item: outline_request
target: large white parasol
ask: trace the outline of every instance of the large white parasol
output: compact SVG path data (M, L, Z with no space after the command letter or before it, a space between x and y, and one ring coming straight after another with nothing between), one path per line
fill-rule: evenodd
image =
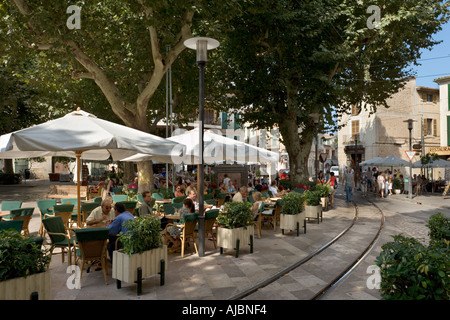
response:
M138 153L151 155L153 160L164 162L171 161L171 157L180 157L179 152L183 150L183 146L178 146L178 143L128 127L100 119L93 115L78 109L60 118L0 136L0 159L39 157L44 156L57 156L76 157L77 161L78 211L78 223L80 218L80 167L81 159L92 160L105 160L111 157L116 161Z

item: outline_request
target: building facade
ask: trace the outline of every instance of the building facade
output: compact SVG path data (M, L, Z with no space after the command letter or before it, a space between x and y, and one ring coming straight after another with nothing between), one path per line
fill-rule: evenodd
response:
M442 130L441 125L442 121L440 97L439 89L416 86L415 76L407 79L407 84L387 101L389 109L379 105L373 114L367 106L360 108L353 106L351 114L342 116L339 121L338 142L338 154L339 166L341 171L346 167L355 168L357 163L377 157L383 157L394 155L409 161L405 151L410 150L410 134L406 120L410 119L414 120L411 135L411 149L416 151L416 156L411 160L414 162L420 160L420 155L430 152L441 145ZM412 173L419 173L421 169L415 169Z

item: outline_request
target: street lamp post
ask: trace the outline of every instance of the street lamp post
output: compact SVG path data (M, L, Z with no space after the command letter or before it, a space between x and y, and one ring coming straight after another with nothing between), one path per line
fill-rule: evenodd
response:
M215 39L203 37L194 37L184 41L184 45L188 48L196 50L196 60L199 71L199 149L199 173L198 184L199 190L198 194L199 208L199 231L198 235L199 239L199 247L198 245L199 256L203 257L205 250L204 224L205 220L204 209L204 159L203 155L204 147L204 76L205 72L204 72L207 62L207 50L215 49L219 46L219 42Z
M410 119L403 121L408 123L409 137L409 149L411 152L412 148L412 135L413 123L416 120ZM409 175L408 192L408 198L411 199L412 199L412 159L410 159Z
M317 184L318 180L318 129L319 117L319 113L311 113L309 116L313 118L315 126L315 160L314 164L315 168L315 181Z

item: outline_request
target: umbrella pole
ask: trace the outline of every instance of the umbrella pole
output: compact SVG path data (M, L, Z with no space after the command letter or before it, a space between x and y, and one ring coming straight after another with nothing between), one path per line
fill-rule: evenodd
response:
M76 151L75 154L76 154L77 170L77 227L80 228L81 224L80 218L81 202L81 195L80 191L81 187L80 178L81 180L81 173L80 175L81 170L80 165L81 167L81 157L82 151Z

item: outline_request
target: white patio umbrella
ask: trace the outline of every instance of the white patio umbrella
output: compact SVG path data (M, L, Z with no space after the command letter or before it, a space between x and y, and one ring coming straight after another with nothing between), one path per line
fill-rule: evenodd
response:
M377 164L375 163L383 158L380 157L376 157L368 160L362 161L364 162L359 163L359 166L372 166Z
M450 161L445 160L441 159L436 159L438 160L430 161L430 162L426 164L422 164L421 160L417 161L413 163L413 168L450 168Z
M23 158L46 156L57 156L76 157L77 161L78 211L78 223L80 218L80 167L81 159L92 160L107 160L110 156L116 161L138 153L148 154L152 155L152 159L163 162L170 161L172 157L179 157L179 153L183 146L178 146L178 143L128 127L97 118L93 115L78 109L60 118L0 136L0 159Z
M250 163L256 163L279 162L279 153L274 152L217 134L210 130L204 131L204 164L219 164L227 162ZM173 158L171 163L182 164L200 164L199 139L199 129L195 128L184 133L170 137L169 139L180 144L174 148L184 154L178 158ZM151 155L138 154L121 160L123 161L142 161L154 158ZM181 150L182 146L185 146L185 150Z
M384 158L379 159L375 161L374 161L372 165L376 166L385 167L410 167L411 163L408 161L404 160L399 157L392 155L391 155Z

